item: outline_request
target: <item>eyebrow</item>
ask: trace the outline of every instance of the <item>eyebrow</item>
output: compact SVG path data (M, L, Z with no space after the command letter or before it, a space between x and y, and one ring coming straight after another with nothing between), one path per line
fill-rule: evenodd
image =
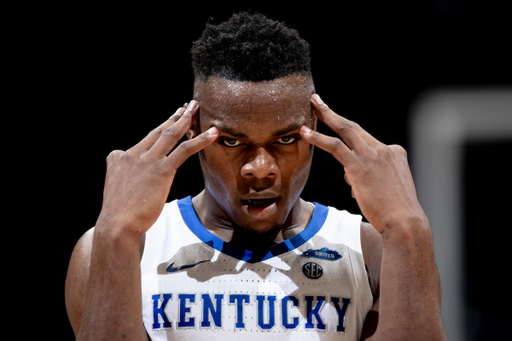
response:
M238 132L227 125L220 122L214 125L221 131L229 134L235 137L242 138L247 138L249 137L245 134L240 132ZM279 136L284 135L292 131L300 128L304 123L297 122L293 122L287 126L272 133L272 136Z
M273 136L279 136L284 135L294 130L300 129L304 123L298 122L294 122L279 130L275 131L272 135Z
M223 123L220 123L220 122L213 125L211 126L216 126L219 130L225 133L227 133L235 137L243 138L247 138L248 137L247 135L236 131L230 127Z

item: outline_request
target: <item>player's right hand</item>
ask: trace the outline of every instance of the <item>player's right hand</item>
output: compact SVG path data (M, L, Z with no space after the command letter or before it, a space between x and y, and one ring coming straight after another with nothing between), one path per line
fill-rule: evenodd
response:
M152 226L159 216L166 202L168 194L178 168L187 158L215 141L219 133L217 128L213 127L194 138L181 143L178 147L174 148L190 127L197 117L198 105L196 101L191 101L186 108L179 108L168 120L152 131L139 143L127 151L116 150L110 153L107 159L107 170L102 209L95 228L114 229L113 232L128 232L140 237Z

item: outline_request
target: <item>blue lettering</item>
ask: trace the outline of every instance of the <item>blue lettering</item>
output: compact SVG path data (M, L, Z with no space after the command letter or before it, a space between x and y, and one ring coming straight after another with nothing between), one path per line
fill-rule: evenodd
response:
M194 327L195 323L195 318L191 316L188 320L185 314L190 313L191 308L187 306L186 307L187 301L188 301L192 303L195 303L195 295L193 294L179 294L178 296L180 303L179 318L178 327L181 328L190 327Z
M316 329L326 330L326 326L322 320L319 312L323 305L325 301L325 296L317 296L317 303L313 309L313 304L314 296L304 296L307 303L307 321L305 325L305 329L314 329L315 327L313 323L313 316L315 316L317 322Z
M337 297L333 297L332 296L331 301L334 305L338 314L338 318L337 332L345 332L345 314L349 304L352 301L348 298L342 298L342 301L343 305L341 309L339 303L340 299Z
M163 294L163 299L160 305L159 304L160 299L161 295L157 294L158 295L152 295L153 305L153 314L154 318L153 329L166 328L171 328L172 326L171 322L168 319L164 311L165 308L170 298L172 298L172 294ZM163 321L163 328L159 320L159 314Z
M235 326L237 328L245 328L245 326L243 316L243 307L244 303L250 303L250 296L246 294L232 294L234 295L230 295L230 299L229 303L233 304L234 303L236 302L237 312L237 320Z
M283 326L287 329L295 329L299 324L299 318L297 317L293 317L292 323L289 323L288 310L288 302L292 301L292 306L293 306L297 307L299 303L297 298L293 296L287 296L283 298L282 303L282 322Z
M273 328L275 324L275 302L277 298L276 296L269 296L267 297L269 309L269 322L264 324L264 306L265 296L258 295L256 298L258 302L258 326L264 330L269 330Z
M210 327L211 323L209 319L209 313L210 311L214 323L216 327L222 327L221 315L222 313L222 303L224 296L223 294L216 294L215 296L216 304L216 308L213 307L213 303L210 295L206 294L202 294L203 306L203 318L201 324L202 327Z

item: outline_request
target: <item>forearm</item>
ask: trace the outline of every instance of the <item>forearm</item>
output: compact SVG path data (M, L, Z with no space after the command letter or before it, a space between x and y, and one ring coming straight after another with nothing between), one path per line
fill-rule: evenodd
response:
M439 275L435 259L430 226L426 218L411 218L404 221L393 222L387 225L383 232L383 252L380 291L380 308L378 328L373 340L445 340L444 331L440 313L441 303L441 292Z
M128 235L122 230L99 225L95 229L91 258L90 273L87 285L83 318L77 340L147 340L147 336L142 323L141 282L140 265L140 237L133 235Z

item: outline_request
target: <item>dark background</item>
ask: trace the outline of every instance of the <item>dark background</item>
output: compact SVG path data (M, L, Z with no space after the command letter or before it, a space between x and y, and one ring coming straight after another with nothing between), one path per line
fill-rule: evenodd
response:
M37 240L34 253L37 284L52 287L36 304L41 314L39 332L59 340L73 339L64 304L64 284L68 261L75 243L86 230L93 226L101 208L106 156L113 150L130 148L192 97L193 78L189 52L192 42L198 38L208 21L216 23L226 20L234 11L251 9L287 23L298 31L312 46L312 68L317 91L334 111L357 122L383 143L409 146L408 124L411 103L426 90L441 86L456 87L490 87L511 85L510 12L503 1L431 0L403 2L311 2L265 5L260 2L219 3L174 2L165 6L139 5L95 5L71 2L65 4L20 8L8 33L19 34L9 52L14 60L12 88L24 93L12 115L19 123L13 128L20 144L23 140L16 127L28 127L31 148L18 164L27 164L14 174L21 179L14 202L23 211L14 213L30 223L26 232ZM342 167L329 155L317 149L310 180L304 192L304 198L358 213L358 209L343 178ZM180 168L170 193L171 199L196 194L202 190L202 180L197 158L193 157ZM466 163L478 167L478 154ZM25 230L18 228L15 233L21 239ZM470 146L468 154L479 148ZM510 157L510 146L504 149ZM490 339L500 340L501 334ZM319 129L328 132L324 125Z

